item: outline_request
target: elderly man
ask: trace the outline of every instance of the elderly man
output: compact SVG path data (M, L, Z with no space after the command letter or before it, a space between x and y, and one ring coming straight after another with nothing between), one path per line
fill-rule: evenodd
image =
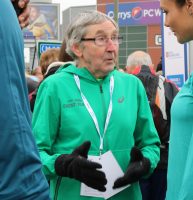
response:
M118 49L122 39L119 35L119 30L117 24L105 14L95 11L88 11L77 16L67 29L65 38L67 47L66 52L75 59L75 64L64 65L62 69L52 76L47 78L41 85L39 89L33 116L33 129L43 164L43 170L46 176L50 180L51 192L52 198L60 200L69 199L77 200L98 199L104 199L103 195L107 187L108 178L106 174L114 174L114 169L111 160L108 164L112 171L101 169L106 159L115 160L122 169L124 174L117 177L113 182L111 188L114 192L117 188L131 184L130 186L110 198L113 200L118 199L122 200L126 199L141 200L141 195L138 182L140 178L151 173L156 166L159 160L159 139L155 128L153 122L145 91L140 81L136 77L117 71L115 67L117 61ZM81 182L96 190L90 195L91 189L81 190Z

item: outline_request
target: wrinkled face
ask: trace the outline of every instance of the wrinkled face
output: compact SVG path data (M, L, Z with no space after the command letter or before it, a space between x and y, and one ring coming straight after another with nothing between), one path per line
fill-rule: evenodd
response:
M160 0L160 6L163 11L165 14L165 26L170 27L170 28L174 34L176 36L179 43L184 43L189 41L193 39L193 4L193 0L187 0L185 5L180 7L178 4L176 4L175 0ZM189 14L192 12L192 15Z
M76 46L74 46L74 52L77 56L79 61L78 62L78 67L86 67L96 78L100 78L106 76L109 72L113 70L115 66L117 61L118 49L119 45L114 43L114 42L110 39L118 36L118 33L116 28L110 21L106 21L100 24L92 25L88 26L87 30L87 34L83 37L86 38L109 38L106 43L106 44L102 45L98 45L93 41L82 41L80 45Z

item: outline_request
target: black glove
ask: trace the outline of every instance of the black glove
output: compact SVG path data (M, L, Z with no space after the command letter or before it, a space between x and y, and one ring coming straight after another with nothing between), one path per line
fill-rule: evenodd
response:
M91 143L87 141L82 144L82 145L78 147L70 154L63 154L58 157L55 162L55 170L57 174L57 175L65 177L73 178L80 181L81 182L85 183L87 186L91 187L100 191L106 191L105 184L106 186L107 180L105 174L105 173L99 170L98 169L102 168L101 164L87 160L88 151L89 151Z
M137 147L133 147L130 154L131 158L131 159L126 172L123 177L118 178L115 182L113 188L114 189L130 184L135 182L139 181L140 178L148 173L150 168L150 163L149 159L145 158L141 152Z

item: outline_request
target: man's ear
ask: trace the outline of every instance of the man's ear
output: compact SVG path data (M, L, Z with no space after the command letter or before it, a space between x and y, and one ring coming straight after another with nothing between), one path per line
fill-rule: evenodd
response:
M71 49L78 58L82 56L82 48L80 44L73 44L73 47L72 45Z
M186 0L186 6L188 11L190 15L193 15L193 0Z

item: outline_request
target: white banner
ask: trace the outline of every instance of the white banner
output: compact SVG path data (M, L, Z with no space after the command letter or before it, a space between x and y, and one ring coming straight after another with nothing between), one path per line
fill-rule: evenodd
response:
M188 55L187 44L181 44L178 42L176 37L170 28L164 26L165 16L165 14L162 14L162 58L163 70L165 77L173 82L180 88L182 87L188 75L188 64L187 59Z

